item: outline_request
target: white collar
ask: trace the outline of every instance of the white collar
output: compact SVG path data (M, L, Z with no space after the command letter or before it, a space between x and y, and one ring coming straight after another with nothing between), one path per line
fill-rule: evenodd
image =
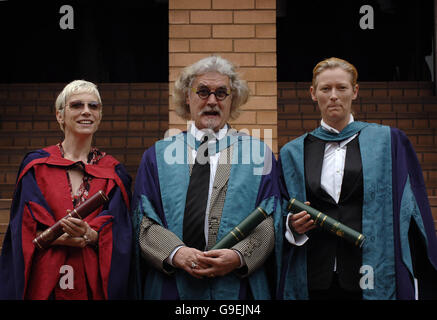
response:
M326 130L330 132L338 133L337 134L341 132L330 126L322 119L321 122L321 127ZM350 114L350 118L348 124L354 122L354 118L352 114Z
M205 131L201 130L200 130L196 127L194 123L190 126L190 132L196 139L197 140L201 141L203 136L205 135ZM216 139L219 140L224 137L227 133L228 129L228 125L226 124L217 132L213 132Z

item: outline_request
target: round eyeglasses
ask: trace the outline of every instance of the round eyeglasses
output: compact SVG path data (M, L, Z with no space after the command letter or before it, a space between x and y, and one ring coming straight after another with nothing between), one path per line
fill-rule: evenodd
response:
M211 94L214 94L217 100L221 101L225 99L226 99L227 96L229 96L228 89L226 88L218 88L214 91L211 91L209 88L205 87L206 88L202 88L196 89L197 88L192 88L192 91L196 93L199 97L199 98L204 99L202 100L208 99Z

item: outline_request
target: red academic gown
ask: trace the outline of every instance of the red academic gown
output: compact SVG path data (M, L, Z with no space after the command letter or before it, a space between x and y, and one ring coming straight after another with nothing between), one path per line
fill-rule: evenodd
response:
M0 280L7 277L6 273L12 272L11 279L5 280L7 284L3 290L0 289L0 297L14 299L95 299L126 298L132 235L129 212L130 190L130 178L118 161L107 154L95 164L85 164L85 172L93 177L90 182L89 197L101 190L110 198L109 204L96 210L84 219L98 234L98 248L88 246L81 248L62 246L52 246L46 249L36 249L32 242L36 235L37 229L43 229L52 225L67 214L67 210L73 210L73 204L66 169L75 162L63 158L58 146L50 146L27 156L22 163L17 180L17 186L11 210L11 219L0 260Z

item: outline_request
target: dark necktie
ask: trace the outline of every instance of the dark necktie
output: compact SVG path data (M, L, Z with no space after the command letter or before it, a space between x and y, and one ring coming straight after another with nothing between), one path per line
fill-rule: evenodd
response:
M205 243L204 224L208 197L210 174L210 167L208 151L208 136L205 135L197 153L195 162L193 166L187 193L183 224L183 242L189 247L197 248L202 251L205 250Z

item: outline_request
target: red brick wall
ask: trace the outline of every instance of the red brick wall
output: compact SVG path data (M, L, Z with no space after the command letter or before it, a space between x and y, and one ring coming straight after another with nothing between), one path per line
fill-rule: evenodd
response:
M126 165L130 174L134 177L143 152L156 141L162 138L168 127L168 83L138 83L134 84L120 83L98 84L103 103L103 119L99 129L95 136L95 145L113 156ZM55 118L54 102L58 94L66 84L0 84L0 114L1 118L0 129L0 198L10 198L18 167L26 152L39 148L58 143L64 137Z

